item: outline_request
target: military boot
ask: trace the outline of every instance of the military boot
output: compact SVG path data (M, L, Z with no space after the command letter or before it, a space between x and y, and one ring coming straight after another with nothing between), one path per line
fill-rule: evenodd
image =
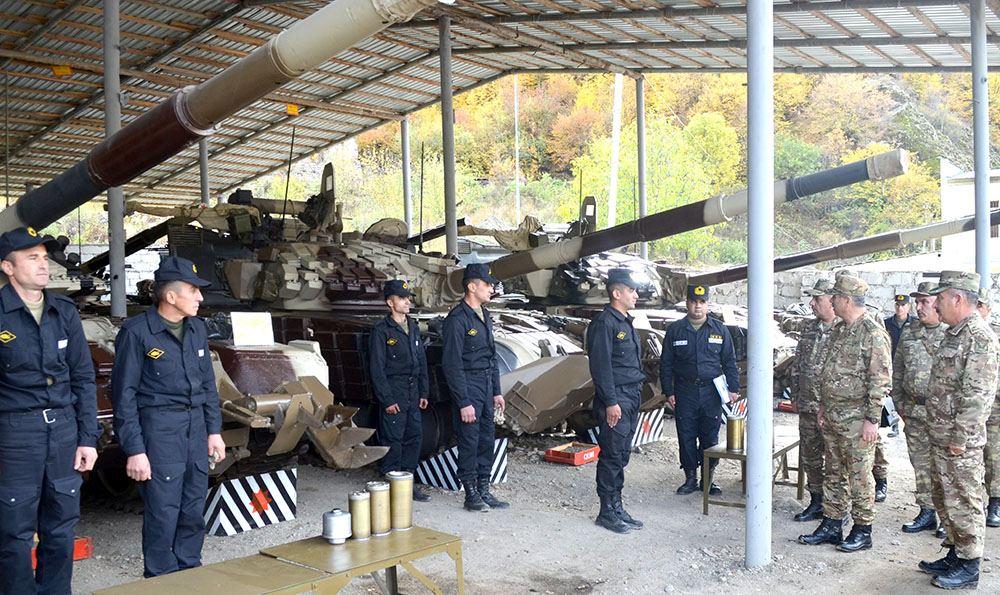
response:
M935 510L932 508L921 507L917 516L909 523L902 525L902 531L905 533L917 533L923 531L932 531L937 529L937 516Z
M944 539L946 536L946 532L945 528L943 524L940 524L934 534L934 538Z
M431 500L431 496L420 488L420 487L414 484L412 497L414 501L421 502L427 502Z
M697 474L695 470L689 470L685 469L685 474L686 478L684 483L675 492L680 495L685 495L693 493L698 490Z
M600 496L601 508L599 514L595 520L595 524L616 533L624 534L630 532L630 526L616 513L614 503L615 498L607 496Z
M822 522L812 534L799 536L798 541L803 544L810 545L818 545L828 543L836 545L840 544L843 540L843 535L842 531L843 519L831 519L824 516Z
M810 502L807 508L793 517L794 521L803 522L818 520L822 518L823 505L822 507L823 500L822 493L816 493L810 492Z
M709 469L709 494L714 496L715 495L720 495L722 492L720 487L713 482L714 474L714 467ZM700 491L704 491L704 485L705 479L703 475L700 482L699 481L698 490Z
M854 552L869 549L872 547L871 533L872 525L860 525L856 523L852 527L851 531L846 539L837 546L837 550L844 552Z
M965 559L956 557L956 562L947 573L935 577L931 582L936 586L946 589L976 589L978 586L980 570L980 559Z
M634 518L624 509L621 494L619 493L614 498L613 504L615 512L621 520L627 524L632 529L639 529L643 528L644 524L643 522Z
M490 507L485 503L475 483L473 482L464 482L465 494L464 508L469 511L473 511L484 512L489 511Z
M490 479L488 476L479 478L478 487L479 485L479 492L482 499L490 508L501 509L509 508L509 503L498 499L490 492Z
M957 564L958 560L954 546L947 546L948 551L944 557L934 561L922 561L918 564L918 568L923 572L936 576L945 574L951 570L951 568Z
M1000 527L1000 497L990 497L987 508L986 525L990 527Z
M887 478L876 478L875 483L876 483L875 490L875 502L884 502L887 498Z

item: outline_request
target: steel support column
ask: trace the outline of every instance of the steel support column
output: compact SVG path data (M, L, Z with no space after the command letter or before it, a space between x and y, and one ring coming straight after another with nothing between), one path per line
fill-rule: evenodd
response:
M103 40L105 133L107 138L118 132L121 127L120 54L120 21L119 0L103 0ZM111 309L111 317L126 317L124 202L123 191L119 186L107 189L107 199Z
M446 247L446 254L457 255L458 251L457 240L457 214L455 176L455 153L453 96L451 50L450 17L442 14L439 18L439 52L441 95L442 143L443 156Z
M748 386L748 412L747 441L745 563L749 569L771 563L772 488L772 424L773 360L771 333L773 310L774 139L773 76L773 0L749 0L747 5L748 65L748 266L749 305Z
M209 176L208 161L209 153L207 137L202 137L199 141L199 166L201 190L201 203L207 207L210 203L210 193Z
M637 78L636 83L636 106L637 128L637 183L638 197L637 197L639 217L645 217L647 213L646 190L646 159L645 136L645 111L644 88L644 78ZM648 258L648 247L646 242L641 242L639 246L640 252L640 257L644 259Z
M990 175L989 151L990 143L988 125L988 83L985 11L985 0L970 0L970 13L972 45L972 83L973 105L975 226L975 268L981 279L981 287L987 288L991 286L990 269L989 181Z
M408 117L404 117L400 122L401 146L402 176L404 219L406 226L408 236L413 235L412 214L412 205L411 182L410 159L409 124Z

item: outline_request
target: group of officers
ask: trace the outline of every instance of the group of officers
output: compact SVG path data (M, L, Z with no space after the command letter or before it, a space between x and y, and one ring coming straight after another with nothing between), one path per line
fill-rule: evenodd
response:
M890 394L901 417L916 478L917 519L902 528L909 533L942 527L947 556L918 566L939 586L949 588L977 586L987 517L983 492L988 488L990 525L1000 524L1000 416L990 414L998 386L998 338L987 322L989 301L975 273L943 271L937 284L924 282L909 296L898 296L895 321L879 321L866 310L867 283L847 273L808 289L815 318L801 331L794 391L800 415L800 454L812 501L796 520L823 520L814 532L798 538L804 544L833 544L847 553L870 548L876 492L884 499L885 479L873 475L884 398ZM94 469L98 429L94 370L79 314L73 301L47 290L49 241L27 226L0 235L0 268L10 282L0 289L0 593L69 593L82 473ZM154 307L125 321L117 336L111 384L116 438L127 458L126 473L139 484L145 507L141 537L146 578L200 565L209 467L225 458L219 402L204 321L196 317L205 285L193 263L180 257L164 257L154 276ZM444 319L442 369L453 406L458 448L458 474L465 491L464 509L477 512L509 507L490 492L495 415L504 411L489 302L497 282L487 264L470 264L463 272L464 296ZM638 286L628 269L611 269L606 283L609 302L590 324L586 337L600 450L595 476L600 510L595 522L616 534L644 527L623 506L624 473L637 425L643 381L642 346L633 323ZM703 451L717 444L724 402L738 400L739 377L732 338L724 324L708 315L709 286L692 285L687 290L687 316L666 328L660 363L660 386L674 410L684 481L676 493L719 492L711 477L696 477ZM383 285L388 314L372 328L369 346L371 382L380 406L379 437L388 450L379 471L416 470L421 441L421 410L427 408L430 389L423 337L409 313L412 293L406 281L392 280ZM916 300L917 319L898 315L910 296ZM37 532L37 570L32 571L31 550ZM854 520L849 536L842 536L847 514ZM415 488L414 500L431 499Z
M988 293L980 288L980 276L974 273L943 271L938 282L921 282L913 293L894 296L895 315L880 321L865 308L869 285L849 273L838 276L834 283L822 278L807 293L814 316L802 329L797 351L795 380L791 388L799 413L800 457L811 498L807 508L793 517L797 521L822 520L813 533L799 536L799 542L809 545L834 544L839 551L852 552L870 548L877 492L873 472L885 397L890 397L901 419L915 479L916 518L901 527L905 533L936 531L948 553L941 559L919 562L919 569L933 576L932 585L948 589L977 587L987 525L1000 526L1000 475L1000 430L986 430L1000 425L1000 418L991 414L998 387L998 339L989 322L990 306ZM846 539L842 527L849 514L854 522ZM909 315L911 297L918 316Z

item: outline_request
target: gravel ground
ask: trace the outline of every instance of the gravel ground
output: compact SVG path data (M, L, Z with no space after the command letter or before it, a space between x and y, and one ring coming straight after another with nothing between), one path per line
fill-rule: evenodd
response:
M709 516L702 516L700 494L680 497L673 493L683 476L677 465L677 445L673 423L666 423L665 439L633 455L627 473L625 496L628 510L647 524L645 529L618 536L593 525L598 506L594 488L594 464L576 468L546 463L540 459L545 448L567 441L557 437L523 437L514 439L509 461L509 482L494 491L513 505L510 510L471 514L461 509L461 495L432 489L433 501L413 506L416 524L462 536L467 592L477 594L536 593L602 593L705 592L838 593L856 591L902 593L934 591L927 576L916 570L917 560L938 558L942 553L931 534L905 535L899 528L916 514L911 492L913 481L902 436L885 441L891 470L889 499L878 507L872 550L854 554L839 553L831 546L809 547L794 542L799 534L811 531L817 523L794 523L790 517L802 508L793 488L778 486L774 492L773 565L750 571L743 567L744 531L742 509L712 506ZM370 469L345 472L302 466L299 471L298 519L233 537L208 537L204 549L205 564L253 554L262 548L320 534L322 511L346 504L346 494L374 476ZM73 591L84 593L141 578L140 516L86 508L77 533L94 538L96 556L76 564ZM444 554L418 561L416 565L449 592L455 592L454 566ZM993 559L1000 530L989 530L980 591L1000 593L1000 566ZM722 461L717 480L729 499L739 494L739 466L733 461ZM400 589L407 593L425 592L417 582L400 571ZM345 593L378 592L373 581L358 579ZM796 416L775 412L775 425L793 426Z

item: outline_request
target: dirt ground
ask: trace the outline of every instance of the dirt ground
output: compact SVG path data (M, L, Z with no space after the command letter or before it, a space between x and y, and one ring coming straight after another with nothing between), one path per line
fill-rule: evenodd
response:
M774 495L773 563L761 570L744 569L744 516L741 508L711 507L709 516L702 516L700 494L679 497L673 492L682 480L673 423L666 423L663 441L645 446L633 456L627 471L625 497L630 513L646 522L645 529L618 536L593 525L598 506L594 488L594 464L576 468L542 462L543 449L567 441L557 437L514 438L509 460L509 482L494 491L512 503L511 510L482 513L464 512L460 495L432 489L433 501L413 506L416 524L462 536L467 592L475 594L537 593L689 593L693 592L840 593L846 592L909 593L936 591L916 568L918 560L938 558L941 552L932 534L905 535L899 528L916 514L912 493L913 480L903 436L885 441L890 465L889 498L879 506L873 534L874 549L856 554L839 553L832 546L808 547L794 541L799 534L812 531L816 523L794 523L790 517L803 507L795 498L795 488L778 486ZM320 534L322 512L346 504L346 495L373 477L373 470L342 472L304 466L298 470L298 519L233 537L208 537L204 549L205 564L253 554L261 548ZM84 593L141 578L140 516L86 508L77 533L94 538L96 556L75 566L74 592ZM1000 592L1000 565L990 557L999 557L1000 530L988 528L987 549L980 586L981 592ZM450 592L455 592L454 567L447 555L420 560L415 565ZM723 460L717 478L727 498L739 496L739 465ZM407 593L425 592L417 582L400 571L400 590ZM373 580L356 580L346 593L378 592ZM796 416L775 412L775 425L796 425Z

